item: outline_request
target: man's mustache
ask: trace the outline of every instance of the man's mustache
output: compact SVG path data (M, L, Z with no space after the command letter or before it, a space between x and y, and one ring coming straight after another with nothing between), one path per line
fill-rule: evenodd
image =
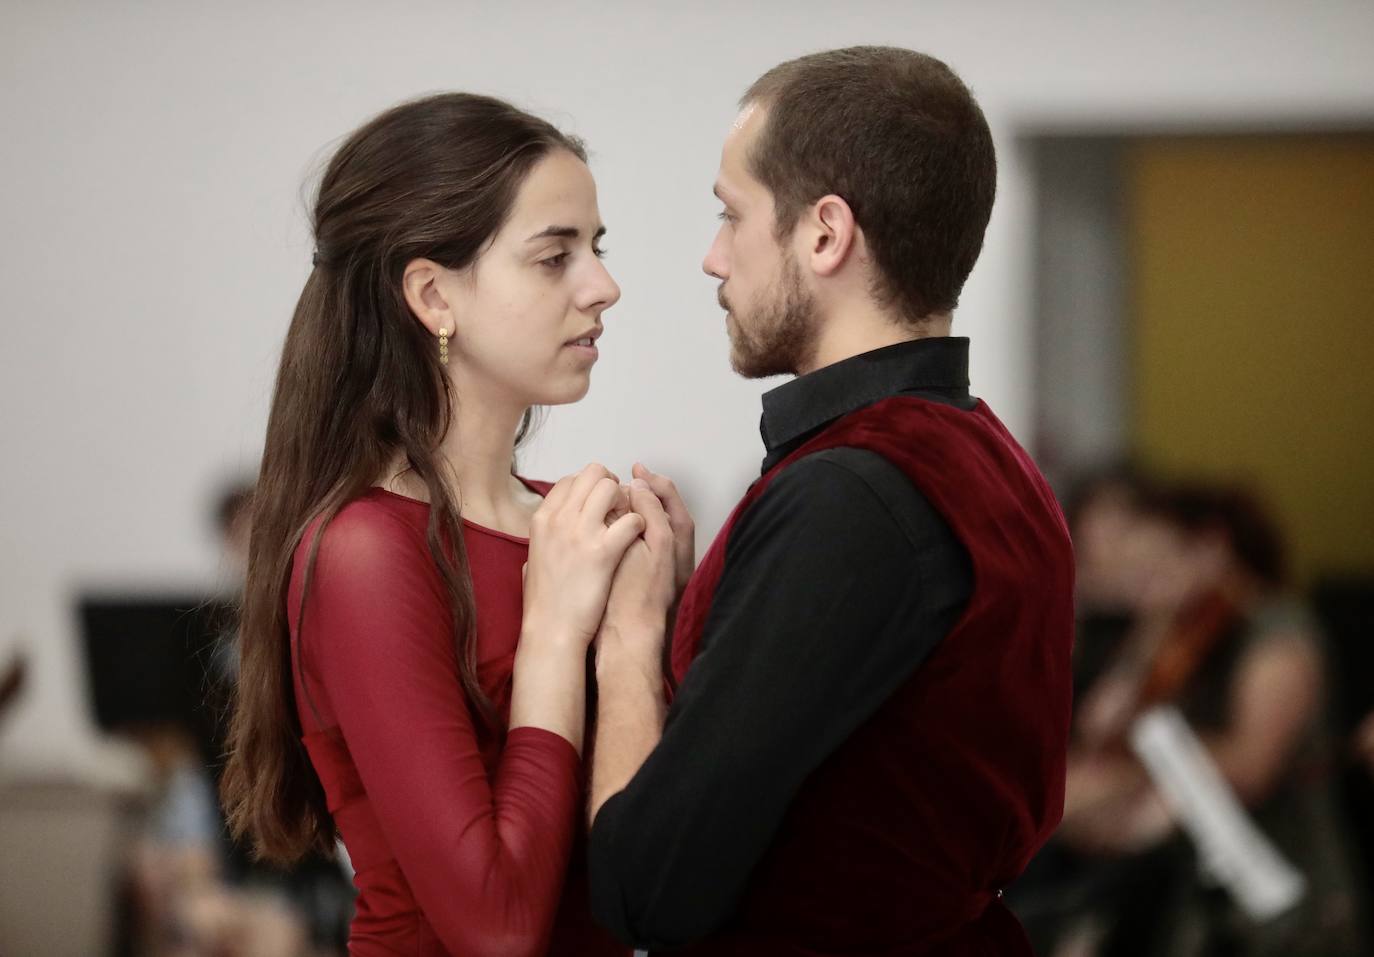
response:
M717 289L717 299L718 303L722 309L728 312L730 311L730 307L723 290L723 285Z

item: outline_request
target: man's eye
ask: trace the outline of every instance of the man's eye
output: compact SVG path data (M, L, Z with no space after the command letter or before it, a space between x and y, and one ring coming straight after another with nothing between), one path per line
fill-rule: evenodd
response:
M735 219L736 218L727 211L722 210L719 214L717 218L723 222L734 225Z

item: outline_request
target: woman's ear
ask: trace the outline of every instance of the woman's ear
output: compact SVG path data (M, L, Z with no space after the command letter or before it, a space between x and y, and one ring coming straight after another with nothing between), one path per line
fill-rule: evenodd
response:
M402 278L403 291L407 305L412 313L433 335L438 336L441 330L446 330L448 335L454 335L456 328L456 306L443 281L446 270L431 260L419 257L407 265Z

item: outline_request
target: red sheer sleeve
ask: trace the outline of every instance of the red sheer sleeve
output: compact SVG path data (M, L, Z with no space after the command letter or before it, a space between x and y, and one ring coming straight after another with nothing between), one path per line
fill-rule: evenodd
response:
M490 781L481 759L472 717L459 684L447 600L420 531L374 504L360 500L343 509L325 531L312 579L299 648L307 686L327 699L387 841L428 922L449 951L466 955L543 953L547 947L570 856L581 793L581 761L570 741L543 729L519 728L509 734L495 775Z

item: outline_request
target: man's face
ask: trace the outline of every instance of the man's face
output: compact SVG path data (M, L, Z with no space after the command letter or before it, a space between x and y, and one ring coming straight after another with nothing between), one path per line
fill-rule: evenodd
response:
M731 366L741 375L751 379L796 372L808 364L815 349L817 325L815 302L804 280L788 235L781 242L776 234L773 195L749 172L748 159L753 144L767 121L766 109L750 105L741 112L726 139L714 191L725 207L720 215L722 224L702 265L705 272L721 281L717 297L726 314L726 325L731 344Z

